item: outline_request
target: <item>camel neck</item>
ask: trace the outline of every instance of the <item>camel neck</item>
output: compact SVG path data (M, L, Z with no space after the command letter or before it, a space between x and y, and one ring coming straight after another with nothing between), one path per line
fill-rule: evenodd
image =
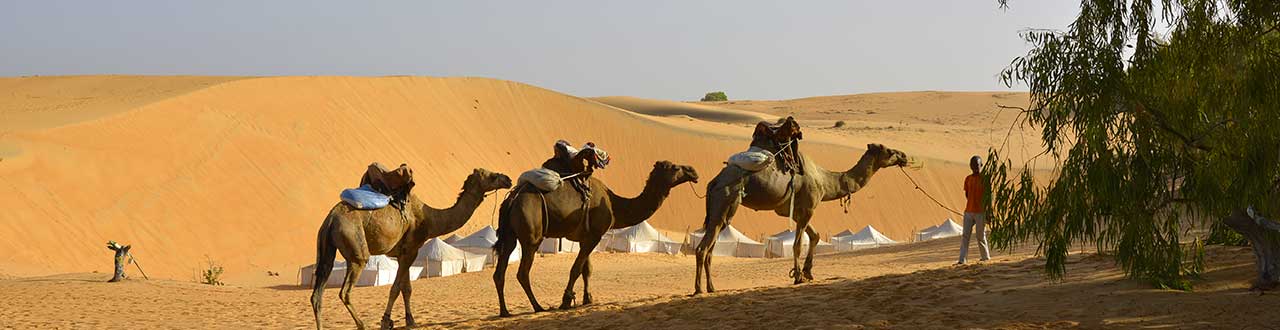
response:
M468 184L464 184L463 190L459 195L453 206L445 209L435 209L423 204L425 217L419 219L421 226L427 230L427 237L435 237L449 234L464 226L484 199L484 193Z
M844 172L825 172L826 176L831 180L828 181L838 185L824 194L823 200L832 200L842 198L858 191L867 184L878 169L874 165L874 157L870 152L866 152L852 168Z
M657 183L653 177L647 180L644 188L640 194L633 198L620 197L609 191L614 217L614 224L611 228L616 229L634 226L650 218L662 204L668 196L672 187L665 183Z

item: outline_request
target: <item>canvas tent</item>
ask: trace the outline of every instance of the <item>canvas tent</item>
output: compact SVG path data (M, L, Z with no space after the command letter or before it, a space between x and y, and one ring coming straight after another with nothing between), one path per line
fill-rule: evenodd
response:
M393 283L399 265L395 259L382 255L374 255L369 258L357 281L356 286L374 286L389 285ZM345 279L347 270L347 262L338 260L335 264L326 284L327 287L337 287L341 285ZM303 267L299 272L300 285L307 287L311 287L314 282L315 264ZM412 279L414 274L410 273Z
M444 242L452 245L453 244L462 239L462 237L456 234L453 234L448 237L443 239Z
M541 253L551 254L560 253L577 253L580 249L580 243L564 238L544 238L543 242L540 244L538 252ZM605 246L609 240L614 230L610 230L601 240L593 251L604 251Z
M606 246L607 251L635 253L653 253L678 254L682 244L669 238L650 225L646 220L639 224L626 228L618 229L611 234ZM605 241L600 244L604 245Z
M470 253L486 256L485 263L492 264L496 262L496 255L491 247L498 241L497 233L492 226L487 226L451 244L450 245ZM513 263L521 260L521 249L518 243L515 249L509 258L508 262Z
M757 258L764 257L765 251L765 246L764 244L751 239L730 225L725 228L717 235L716 242L711 255L718 256L752 257ZM702 229L688 234L688 240L689 244L696 247L702 239L704 235Z
M925 241L935 239L945 238L958 236L962 234L963 228L951 219L949 218L937 226L931 227L918 233L917 236L917 241Z
M842 251L849 251L864 248L868 248L891 244L896 244L897 242L887 237L870 225L868 225L858 232L854 233L847 230L835 236L831 239L837 250Z
M413 266L423 268L419 276L415 277L411 273L411 278L451 276L458 273L480 271L486 262L486 255L474 254L452 246L437 238L433 238L418 249L418 254Z
M792 257L794 252L793 247L797 239L796 233L789 229L778 233L766 239L766 252L768 257ZM835 246L830 243L819 240L815 253L835 252ZM807 253L808 247L808 239L807 235L800 235L800 241L802 254Z

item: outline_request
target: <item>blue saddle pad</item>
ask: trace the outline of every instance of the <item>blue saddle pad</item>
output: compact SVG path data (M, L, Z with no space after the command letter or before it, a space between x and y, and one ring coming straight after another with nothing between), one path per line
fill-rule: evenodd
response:
M360 188L344 189L340 194L341 200L354 208L364 210L370 210L379 209L385 207L389 204L391 197L375 191L368 185L362 185Z

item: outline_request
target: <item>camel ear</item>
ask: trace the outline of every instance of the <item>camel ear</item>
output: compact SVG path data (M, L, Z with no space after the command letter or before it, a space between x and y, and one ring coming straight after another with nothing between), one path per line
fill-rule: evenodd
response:
M866 145L868 151L877 150L881 148L882 146L878 144L871 143Z

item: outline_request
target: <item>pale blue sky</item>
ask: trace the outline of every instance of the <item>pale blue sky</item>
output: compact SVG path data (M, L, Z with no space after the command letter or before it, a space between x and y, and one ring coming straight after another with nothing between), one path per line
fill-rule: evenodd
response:
M998 72L1014 57L1029 49L1016 32L1029 27L1064 29L1078 12L1078 0L1015 0L1008 11L999 9L995 0L875 1L266 1L33 1L5 0L0 5L0 76L86 74L307 75L387 75L480 76L520 81L580 96L626 95L679 100L696 99L709 90L724 90L732 99L773 99L883 91L922 90L1007 90L995 80Z

